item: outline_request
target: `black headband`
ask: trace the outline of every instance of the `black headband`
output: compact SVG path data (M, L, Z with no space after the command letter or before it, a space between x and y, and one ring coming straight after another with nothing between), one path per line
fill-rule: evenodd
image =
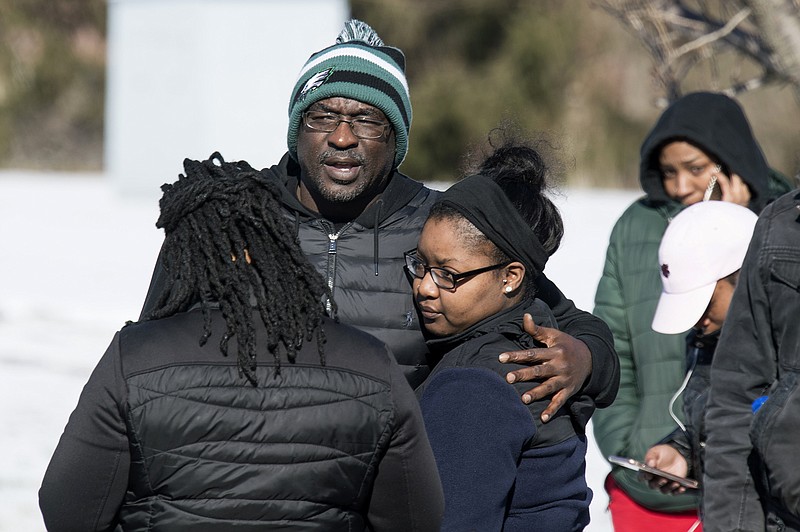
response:
M493 243L509 257L520 262L535 276L542 272L548 259L548 255L535 234L500 187L490 178L477 174L463 179L450 187L442 196L440 202L453 208L465 217Z

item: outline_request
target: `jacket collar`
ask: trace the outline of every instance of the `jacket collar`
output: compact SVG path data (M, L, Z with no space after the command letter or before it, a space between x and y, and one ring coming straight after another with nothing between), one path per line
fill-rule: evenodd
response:
M371 229L379 225L396 212L405 206L423 189L424 185L395 170L394 170L387 186L377 201L373 203L356 218L354 222L366 228ZM300 166L286 153L278 164L262 171L266 174L272 174L283 183L282 201L287 208L308 219L317 219L321 218L320 214L311 211L301 204L296 195L296 191L300 180Z
M488 317L457 334L441 338L427 337L426 344L432 354L440 356L456 348L465 342L492 332L518 339L524 339L522 342L526 348L534 347L535 342L525 332L523 326L523 318L525 313L531 313L536 323L542 323L550 317L550 311L541 300L526 299L514 306Z

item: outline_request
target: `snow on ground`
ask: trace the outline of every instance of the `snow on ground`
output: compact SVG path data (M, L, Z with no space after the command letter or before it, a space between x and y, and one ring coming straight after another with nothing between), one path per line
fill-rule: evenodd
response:
M154 226L158 214L157 197L122 198L114 192L110 183L100 175L50 174L0 171L0 426L0 458L0 532L39 531L45 530L38 510L37 491L50 457L87 378L113 336L126 320L137 319L163 235ZM590 310L597 281L601 274L607 239L614 221L639 192L575 189L555 198L565 219L566 233L561 248L547 265L546 273L579 307ZM593 442L587 460L587 475L594 494L590 532L611 531L602 481L609 469Z

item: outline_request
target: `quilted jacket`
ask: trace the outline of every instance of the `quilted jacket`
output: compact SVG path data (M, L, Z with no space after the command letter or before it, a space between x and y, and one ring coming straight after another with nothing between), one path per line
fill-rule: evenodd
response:
M284 360L278 375L272 353L259 354L256 387L238 373L235 351L223 357L218 342L226 327L218 310L213 316L211 342L198 346L204 322L200 310L191 310L168 318L127 326L118 333L86 385L50 463L40 491L40 505L48 531L242 531L279 530L284 531L437 530L444 507L441 488L416 398L385 346L368 335L328 320L324 325L326 366L321 365L316 341L305 342L293 365ZM258 346L266 345L263 324L256 318L259 329Z

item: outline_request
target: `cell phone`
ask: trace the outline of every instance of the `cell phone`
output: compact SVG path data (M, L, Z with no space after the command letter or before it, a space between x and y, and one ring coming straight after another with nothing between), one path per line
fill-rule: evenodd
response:
M722 193L718 180L716 173L711 178L704 194L703 201L716 200L722 200Z
M699 489L699 483L697 480L680 477L659 469L651 467L637 460L630 458L612 455L607 458L612 463L635 471L644 472L667 479L689 489Z

